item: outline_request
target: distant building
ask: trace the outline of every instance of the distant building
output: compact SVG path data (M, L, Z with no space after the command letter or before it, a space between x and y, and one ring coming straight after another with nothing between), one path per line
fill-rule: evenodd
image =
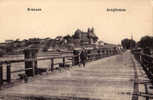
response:
M105 42L103 41L98 41L98 45L100 46L104 46L105 44Z
M0 47L4 47L8 44L5 43L0 43Z
M99 38L95 35L94 30L94 28L92 28L90 29L89 27L87 32L84 32L79 29L76 30L73 36L73 37L75 40L76 41L77 41L82 45L94 44L98 39Z
M5 40L5 43L10 43L14 42L14 40Z
M63 37L62 36L58 36L54 39L57 41L62 41L63 39Z

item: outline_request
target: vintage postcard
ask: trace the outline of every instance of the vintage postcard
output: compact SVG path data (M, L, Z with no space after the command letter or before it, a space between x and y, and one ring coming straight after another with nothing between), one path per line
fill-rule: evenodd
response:
M153 100L153 42L153 0L0 0L0 77L0 100Z

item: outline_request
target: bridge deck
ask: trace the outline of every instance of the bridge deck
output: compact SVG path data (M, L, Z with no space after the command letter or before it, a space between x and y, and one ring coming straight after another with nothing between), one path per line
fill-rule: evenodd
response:
M135 76L131 55L128 51L123 54L110 57L95 61L88 63L85 68L81 67L75 66L69 70L59 73L50 73L50 74L33 81L26 83L21 84L1 91L0 94L3 95L8 95L12 96L14 95L23 96L44 97L48 98L52 97L57 98L70 98L74 97L81 98L86 98L102 100L132 100L132 98L134 83Z

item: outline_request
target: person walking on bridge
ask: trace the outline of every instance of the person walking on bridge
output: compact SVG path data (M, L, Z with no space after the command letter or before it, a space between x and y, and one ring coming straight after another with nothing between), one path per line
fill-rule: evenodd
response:
M86 52L85 48L83 48L80 54L80 59L81 61L80 62L83 66L84 68L87 60L87 50Z

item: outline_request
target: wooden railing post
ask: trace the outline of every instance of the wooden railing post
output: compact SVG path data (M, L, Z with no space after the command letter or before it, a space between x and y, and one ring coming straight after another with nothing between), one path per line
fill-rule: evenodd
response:
M63 68L65 65L65 57L63 57Z
M102 51L100 51L100 59L102 56Z
M110 56L112 56L112 50L110 50Z
M81 62L80 55L76 56L78 57L78 64L79 66Z
M80 63L79 50L73 50L74 60L74 65L78 65Z
M72 56L72 66L74 66L74 56Z
M106 50L104 50L104 57L106 57Z
M0 66L0 87L3 83L3 67L1 63Z
M100 51L100 60L102 57L102 51Z
M108 57L109 52L110 51L106 50L106 57Z
M51 70L53 73L54 67L54 58L51 58Z
M9 63L7 63L7 82L10 83L11 81L11 64Z
M35 67L35 63L34 59L31 60L32 64L32 68L33 76L35 76L36 72L35 74L36 70Z
M114 55L113 54L113 51L111 49L110 51L110 56Z
M36 58L34 61L35 74L37 75L39 72L38 67L38 63L36 62L38 62Z
M24 52L25 66L25 74L28 76L33 76L38 73L36 72L38 71L37 68L37 56L38 50L33 48L28 48L30 49L25 49Z

